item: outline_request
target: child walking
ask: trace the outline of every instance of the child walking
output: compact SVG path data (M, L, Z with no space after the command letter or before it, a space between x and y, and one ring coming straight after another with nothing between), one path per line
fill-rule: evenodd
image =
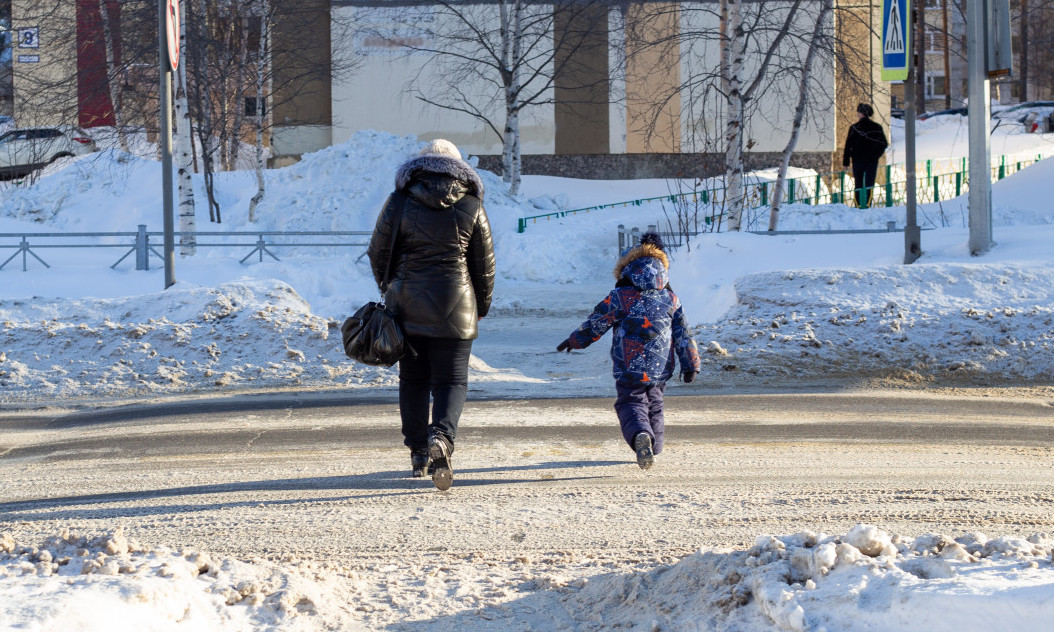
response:
M617 395L615 408L625 440L636 453L638 465L643 469L651 468L655 455L662 452L664 439L663 395L666 383L671 377L679 359L682 381L691 383L700 369L699 355L680 302L668 284L669 261L661 237L650 231L641 237L641 243L627 251L619 260L614 271L617 281L615 289L595 307L589 318L556 348L559 352L585 348L601 338L608 329L614 328L611 352Z

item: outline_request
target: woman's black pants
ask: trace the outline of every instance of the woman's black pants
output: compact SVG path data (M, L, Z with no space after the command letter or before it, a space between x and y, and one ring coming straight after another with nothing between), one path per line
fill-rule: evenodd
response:
M443 434L453 443L456 436L457 426L466 401L468 378L468 364L473 340L430 338L407 336L409 342L417 353L417 358L404 357L399 363L399 400L404 444L411 448L426 446L429 435L436 432ZM429 408L430 396L432 405L430 425L429 421Z
M854 159L852 166L855 185L856 200L858 208L865 208L869 207L871 202L873 189L876 179L878 167L878 163L860 163Z

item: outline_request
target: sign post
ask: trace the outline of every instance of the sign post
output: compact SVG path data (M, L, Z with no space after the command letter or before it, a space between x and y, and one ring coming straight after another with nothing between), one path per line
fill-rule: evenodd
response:
M174 265L174 219L172 157L172 113L171 80L172 71L178 67L179 59L179 0L159 0L159 95L160 141L162 162L163 204L163 215L165 282L166 289L175 284Z
M883 0L882 19L882 61L881 78L885 81L904 81L905 107L906 218L904 236L904 264L911 264L921 256L921 233L917 221L916 156L916 121L914 48L912 40L914 12L910 0Z
M967 34L969 164L968 216L969 220L969 250L972 255L982 254L991 248L993 241L992 218L990 124L991 110L989 78L1012 75L1012 54L1008 0L981 0L967 3L966 22Z

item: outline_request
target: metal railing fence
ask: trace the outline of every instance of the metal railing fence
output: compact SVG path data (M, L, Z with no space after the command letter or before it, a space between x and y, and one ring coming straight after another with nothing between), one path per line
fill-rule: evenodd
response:
M653 232L659 234L662 239L667 252L673 251L683 247L688 239L696 237L703 233L696 231L692 232L668 229L664 230L655 224L649 224L643 232L640 228L635 226L628 228L623 224L619 224L617 228L619 253L623 253L630 248L639 244L641 235L645 232ZM817 235L890 233L903 232L904 228L897 228L896 223L888 220L885 228L873 229L815 230L761 231L744 231L752 234L773 236L784 235Z
M689 191L529 216L518 219L518 232L523 233L529 224L602 210L638 206L653 202L694 205L710 209L700 215L703 225L712 226L721 220L725 207L725 187L715 185ZM807 204L812 205L849 203L866 198L867 189L854 190L852 173L844 170L788 179L783 197L785 204ZM916 163L916 181L917 199L920 203L937 202L957 197L968 191L969 167L967 158L921 160ZM891 207L906 204L906 163L888 164L879 170L878 181L870 190L870 207ZM1020 154L1012 156L1001 155L992 167L992 182L998 181L1044 159L1043 154ZM745 184L747 204L753 209L769 206L775 183L756 180Z
M37 251L49 249L116 248L127 249L110 267L115 268L133 254L136 270L149 270L151 254L164 261L156 246L165 233L146 231L146 225L139 225L137 232L90 232L80 233L34 232L0 233L0 242L7 239L18 240L17 244L0 243L0 249L15 249L0 265L0 271L21 255L22 271L28 271L30 256L46 268L51 267ZM251 249L239 262L244 263L256 254L261 263L266 255L277 261L281 260L272 250L280 248L367 247L372 231L209 231L178 232L174 235L180 242L177 247ZM305 240L311 237L328 237L325 241ZM342 241L336 238L355 237L361 239ZM159 238L155 243L150 238ZM203 236L207 240L199 241Z

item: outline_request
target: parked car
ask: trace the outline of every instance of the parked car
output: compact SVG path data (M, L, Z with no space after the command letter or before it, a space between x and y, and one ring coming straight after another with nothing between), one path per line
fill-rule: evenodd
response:
M938 116L951 115L968 116L968 109L964 106L959 108L955 108L923 113L917 116L917 120L926 120Z
M1054 108L1054 101L1033 101L1023 103L1006 108L992 113L992 118L1014 120L1018 122L1024 122L1024 120L1032 111L1049 111L1050 108Z
M22 177L62 157L77 156L97 151L96 143L89 134L79 127L71 126L17 128L0 136L0 178L13 178Z

